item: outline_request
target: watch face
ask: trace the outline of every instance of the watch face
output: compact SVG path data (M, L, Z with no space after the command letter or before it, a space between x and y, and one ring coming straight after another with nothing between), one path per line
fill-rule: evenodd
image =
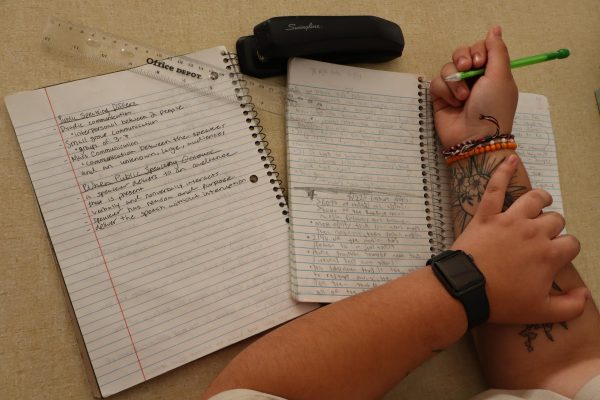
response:
M461 291L482 283L484 278L470 258L463 253L455 253L437 263L443 271L445 277L454 290Z

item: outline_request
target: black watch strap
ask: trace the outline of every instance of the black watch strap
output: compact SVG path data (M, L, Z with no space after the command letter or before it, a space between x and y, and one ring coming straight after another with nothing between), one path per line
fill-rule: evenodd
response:
M472 290L462 294L461 296L457 298L465 308L467 316L469 329L479 325L487 321L490 313L488 300L484 286L480 290Z
M485 278L474 262L471 256L460 250L447 250L427 260L427 265L431 265L435 275L452 297L460 301L466 311L469 329L487 321L490 313L488 300L485 289Z

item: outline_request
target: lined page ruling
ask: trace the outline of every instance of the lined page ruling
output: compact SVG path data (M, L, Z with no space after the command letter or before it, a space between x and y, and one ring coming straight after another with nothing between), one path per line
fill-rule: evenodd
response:
M418 78L413 75L368 70L295 58L289 63L288 82L292 98L287 109L288 166L291 237L292 291L300 301L332 302L379 285L423 265L430 254L429 233L424 195L419 132L419 99Z
M262 143L252 136L253 117L244 106L202 92L185 90L128 71L124 71L10 96L6 101L92 367L102 396L108 396L306 312L312 307L292 302L289 287L288 228L271 178L272 168L261 160ZM191 55L214 65L223 62L222 47ZM213 82L212 90L235 96L233 81L225 76Z
M513 132L519 144L517 152L524 162L533 188L543 188L553 196L553 204L546 209L564 214L559 178L557 155L548 102L546 96L528 93L520 93L513 128Z

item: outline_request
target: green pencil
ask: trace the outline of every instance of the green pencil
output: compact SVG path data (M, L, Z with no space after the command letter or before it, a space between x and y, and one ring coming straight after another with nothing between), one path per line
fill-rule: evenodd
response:
M530 65L555 59L560 59L568 57L570 53L568 49L560 49L553 52L544 53L536 55L513 60L510 63L510 68L512 69ZM453 82L476 76L483 75L485 71L485 68L462 72L458 72L444 77L444 81Z

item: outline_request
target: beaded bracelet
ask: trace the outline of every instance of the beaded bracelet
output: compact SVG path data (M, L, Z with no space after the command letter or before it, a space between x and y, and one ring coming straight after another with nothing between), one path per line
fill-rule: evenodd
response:
M514 135L510 134L504 134L494 133L496 134L486 136L478 139L473 139L462 142L449 148L442 151L443 156L447 158L448 157L459 154L464 153L474 148L483 144L495 142L500 142L510 140L514 140Z
M472 139L462 142L442 151L442 154L445 158L448 165L449 165L458 160L468 158L478 154L505 149L516 149L517 145L512 134L500 134L498 121L494 117L490 116L480 115L479 119L484 119L493 123L496 127L496 132L491 135L487 135L478 139Z
M455 162L459 160L467 158L484 153L496 151L506 149L513 150L518 147L516 143L513 138L507 139L503 138L499 141L493 140L487 143L482 143L473 148L462 153L446 157L446 162L448 166Z

